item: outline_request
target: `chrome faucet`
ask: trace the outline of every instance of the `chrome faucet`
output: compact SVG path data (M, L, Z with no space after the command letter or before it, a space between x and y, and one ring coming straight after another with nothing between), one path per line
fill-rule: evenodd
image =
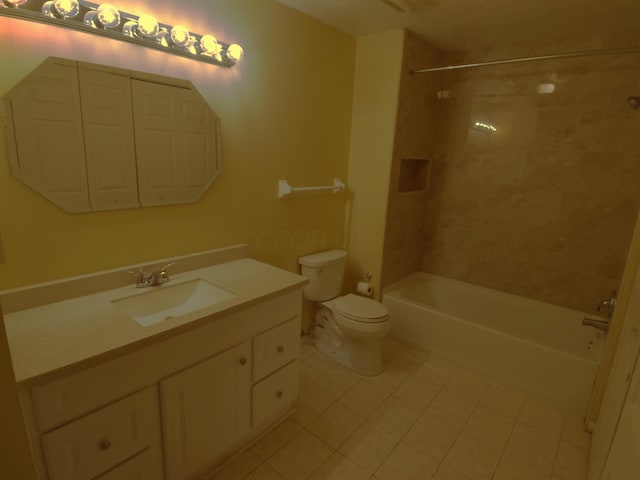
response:
M617 293L618 292L614 291L609 299L603 301L598 304L597 308L597 312L601 312L604 308L606 315L606 317L609 318L611 317L615 306Z
M592 327L601 330L606 333L609 329L610 324L608 319L603 320L597 319L593 319L585 316L582 321L582 325Z
M168 282L170 278L166 270L170 267L174 265L174 263L170 263L165 265L159 270L147 273L141 268L135 271L129 271L128 273L132 275L136 275L136 288L142 288L159 285Z

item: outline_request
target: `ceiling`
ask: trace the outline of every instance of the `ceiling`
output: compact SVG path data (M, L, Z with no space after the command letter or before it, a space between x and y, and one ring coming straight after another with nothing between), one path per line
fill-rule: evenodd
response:
M638 22L640 18L640 0L490 0L486 1L470 0L278 0L278 1L356 37L402 27L412 30L434 45L449 51L462 50L524 42L546 41L592 34L603 34L634 30L639 31Z

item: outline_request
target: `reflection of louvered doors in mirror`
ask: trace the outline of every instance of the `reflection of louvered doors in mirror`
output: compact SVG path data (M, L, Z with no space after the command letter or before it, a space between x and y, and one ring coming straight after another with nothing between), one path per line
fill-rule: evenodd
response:
M25 184L67 212L82 212L189 203L197 202L221 172L220 141L220 120L189 81L51 57L41 64L3 97L5 128L12 174Z

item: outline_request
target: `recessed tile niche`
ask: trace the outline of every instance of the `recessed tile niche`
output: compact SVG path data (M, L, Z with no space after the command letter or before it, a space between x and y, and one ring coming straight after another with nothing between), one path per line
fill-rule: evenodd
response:
M426 192L428 189L430 179L431 161L427 159L400 159L400 165L397 189L397 193L416 192Z

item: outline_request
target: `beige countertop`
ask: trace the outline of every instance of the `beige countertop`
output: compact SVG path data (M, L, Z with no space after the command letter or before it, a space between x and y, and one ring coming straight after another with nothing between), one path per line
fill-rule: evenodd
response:
M307 282L306 278L249 258L232 261L173 275L168 283L156 287L140 288L130 285L15 312L5 315L5 323L16 379L20 383L90 365L128 353L143 346L180 334L262 301L301 287ZM158 290L195 279L201 279L236 295L214 305L148 326L142 326L114 305L111 301L134 295L142 295L153 289Z

